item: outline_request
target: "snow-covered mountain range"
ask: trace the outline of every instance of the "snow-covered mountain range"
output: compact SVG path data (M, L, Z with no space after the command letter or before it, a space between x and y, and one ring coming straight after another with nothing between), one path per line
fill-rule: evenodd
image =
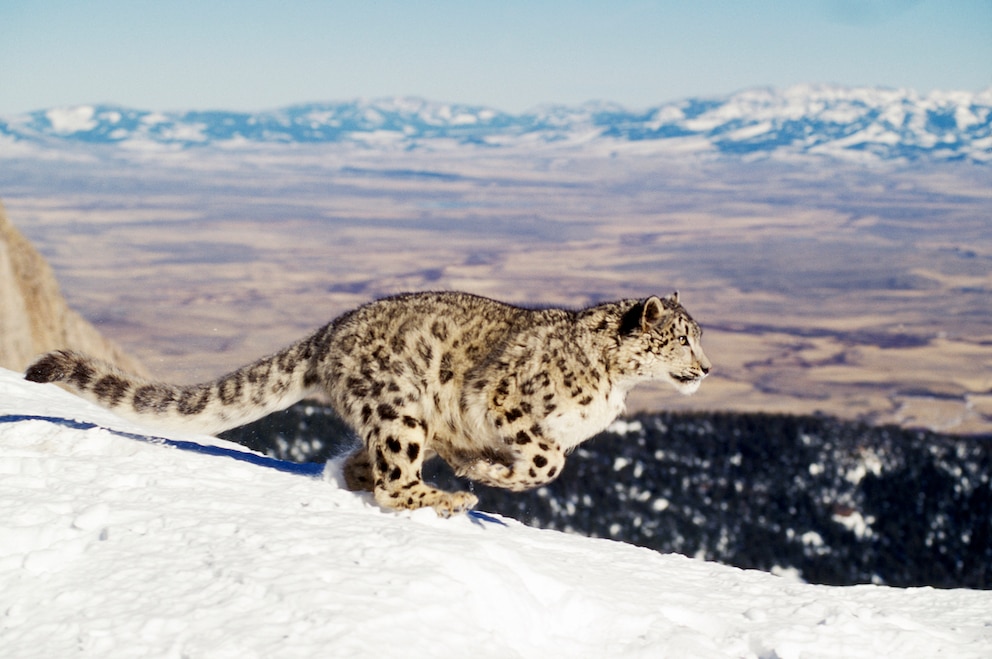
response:
M74 144L185 148L189 147L288 144L352 143L377 148L427 148L456 145L499 147L546 145L617 150L711 153L727 157L792 157L805 154L869 160L992 161L992 88L981 92L933 92L926 94L904 89L856 88L822 85L801 85L779 90L761 88L745 90L725 97L685 99L642 110L632 110L610 103L589 103L579 106L549 106L515 115L487 107L433 102L412 97L309 104L262 112L201 111L159 112L105 105L85 105L41 110L21 115L0 117L0 151L14 144L56 147Z

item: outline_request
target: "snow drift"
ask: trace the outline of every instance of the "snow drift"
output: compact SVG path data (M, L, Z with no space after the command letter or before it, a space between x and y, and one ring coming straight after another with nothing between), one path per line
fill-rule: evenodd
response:
M17 373L0 369L0 644L6 657L98 656L229 657L395 656L414 657L667 657L984 657L992 655L992 591L813 586L755 571L745 571L618 543L463 517L443 521L428 510L405 513L383 512L366 496L339 488L335 464L315 478L280 470L278 462L254 459L240 447L209 437L170 436L167 441L147 438L143 430L50 385L26 384Z

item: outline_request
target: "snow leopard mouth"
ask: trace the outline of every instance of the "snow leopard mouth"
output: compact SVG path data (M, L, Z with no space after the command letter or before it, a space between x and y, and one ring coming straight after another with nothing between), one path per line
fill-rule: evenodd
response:
M673 384L678 391L685 395L690 395L696 392L700 386L705 374L693 375L670 373L669 374L673 380Z

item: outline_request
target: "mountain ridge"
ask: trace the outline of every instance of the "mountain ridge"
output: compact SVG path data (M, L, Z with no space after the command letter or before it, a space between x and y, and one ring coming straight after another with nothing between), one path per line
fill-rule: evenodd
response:
M291 105L273 110L245 112L219 110L155 111L105 104L52 108L0 118L0 141L52 147L69 144L186 148L214 146L351 143L374 148L441 148L441 144L497 148L543 145L613 150L627 148L700 153L735 158L822 156L859 160L958 161L985 163L992 161L992 88L980 92L936 91L922 94L913 90L805 84L784 88L749 88L726 96L688 98L635 111L605 100L575 105L546 105L516 114L481 105L436 102L415 97L395 97Z
M460 479L439 458L424 465L425 480L446 490L470 490L479 497L480 508L533 526L623 541L665 553L679 553L742 568L794 573L809 583L836 585L878 583L893 586L992 589L992 485L989 474L992 463L992 436L955 437L932 432L850 422L828 416L757 413L654 411L623 417L577 448L555 481L528 492L511 492ZM308 401L220 435L276 459L307 463L336 460L354 449L356 437L331 409Z

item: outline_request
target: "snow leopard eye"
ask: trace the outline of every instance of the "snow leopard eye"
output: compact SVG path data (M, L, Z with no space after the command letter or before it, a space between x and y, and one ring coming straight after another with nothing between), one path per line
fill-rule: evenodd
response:
M683 346L687 346L689 343L688 339L686 335L682 335L677 338L679 339L678 340L679 344Z

